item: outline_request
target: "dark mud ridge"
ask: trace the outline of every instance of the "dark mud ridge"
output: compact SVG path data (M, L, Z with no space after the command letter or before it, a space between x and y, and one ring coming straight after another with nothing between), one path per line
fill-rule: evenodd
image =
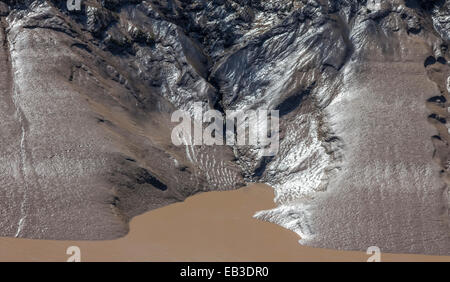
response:
M176 202L203 191L236 189L251 181L268 183L275 189L278 208L257 213L258 218L277 223L298 233L305 245L351 250L365 250L370 246L379 246L383 252L395 252L450 255L449 200L450 167L449 130L450 73L448 47L450 39L450 1L306 0L223 0L83 1L79 11L67 11L66 1L18 1L0 1L0 185L0 235L44 239L102 240L123 237L128 231L128 223L133 216ZM255 147L206 146L174 146L171 141L171 113L177 109L192 111L195 102L203 102L206 107L217 110L280 109L280 151L273 157L263 157Z

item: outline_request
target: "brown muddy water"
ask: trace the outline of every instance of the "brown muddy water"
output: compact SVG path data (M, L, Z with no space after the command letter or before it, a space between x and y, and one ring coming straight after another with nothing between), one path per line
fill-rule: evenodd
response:
M363 252L354 252L320 249L302 246L298 242L299 237L294 233L274 224L260 221L251 217L255 212L275 207L273 190L266 185L254 184L235 191L203 193L189 198L184 202L171 205L134 218L131 223L130 232L126 237L111 241L54 241L5 238L0 238L0 261L65 261L71 256L65 253L69 246L78 246L81 251L81 261L366 261L370 256ZM450 257L444 257L413 255L382 254L381 261L450 261Z

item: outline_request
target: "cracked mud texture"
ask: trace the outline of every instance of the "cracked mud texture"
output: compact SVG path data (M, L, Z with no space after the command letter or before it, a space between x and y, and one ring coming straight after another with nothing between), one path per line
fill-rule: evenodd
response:
M237 189L246 181L264 182L274 187L278 208L257 213L258 218L279 224L298 233L305 245L351 250L364 250L375 244L384 252L396 252L450 255L450 239L448 184L450 180L448 118L449 85L448 46L450 38L450 1L377 0L343 1L286 0L278 1L215 0L93 1L85 0L79 12L68 12L64 1L0 1L0 113L1 117L0 226L2 236L50 239L110 239L126 235L131 217L204 191ZM170 141L171 128L170 115L176 108L192 111L194 102L204 102L206 108L221 110L280 109L280 152L272 158L263 157L255 147L200 146L176 147Z

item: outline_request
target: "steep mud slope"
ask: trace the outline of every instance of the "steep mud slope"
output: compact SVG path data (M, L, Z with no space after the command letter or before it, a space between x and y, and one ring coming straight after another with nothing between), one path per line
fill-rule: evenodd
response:
M342 40L347 51L342 52L344 65L331 65L325 61L321 62L323 71L308 99L318 102L318 110L321 114L311 123L325 126L321 131L334 134L321 140L321 144L330 155L339 157L321 161L315 151L300 155L305 161L302 170L306 172L311 169L323 175L319 182L305 179L300 187L292 187L292 181L281 185L275 183L281 205L278 209L259 213L257 217L279 223L286 227L296 231L302 236L302 243L314 246L362 250L374 244L385 251L394 252L448 254L450 250L448 215L448 191L443 168L432 161L436 149L433 143L439 131L430 122L445 124L447 120L429 111L426 106L426 101L440 95L440 87L427 77L427 57L437 55L441 64L446 64L447 44L434 32L428 8L421 7L420 3L385 1L373 4L369 2L348 18L336 22L344 32ZM286 157L267 166L275 171L280 162L286 162ZM292 197L292 189L300 193L305 191L306 195ZM328 168L319 167L317 163L334 164ZM447 159L448 150L440 149ZM332 34L332 29L328 28L325 34ZM321 191L314 194L311 190Z
M170 137L171 131L170 114L175 109L168 100L155 94L152 88L139 80L127 56L99 48L89 33L48 1L35 1L26 5L17 5L2 22L1 76L2 86L2 131L4 158L2 173L2 223L1 235L34 238L59 239L112 239L126 234L131 216L181 200L195 193L212 189L231 189L243 184L239 170L232 162L232 150L225 148L184 148L172 146ZM182 50L177 50L180 62L190 68Z
M256 217L277 223L300 234L305 245L362 251L375 244L384 251L450 255L448 133L449 69L447 65L450 16L450 1L379 0L302 0L260 1L204 0L101 1L85 0L80 11L68 11L64 1L0 1L2 48L0 52L1 114L6 122L2 124L2 157L9 160L2 165L1 235L40 238L73 239L108 239L126 234L128 220L136 214L181 200L200 191L237 188L245 181L266 182L275 188L278 208L258 213ZM225 114L226 110L274 109L280 112L280 150L274 157L264 157L258 147L195 146L179 147L172 145L170 115L176 109L192 110L195 102L204 102L204 109L213 108Z

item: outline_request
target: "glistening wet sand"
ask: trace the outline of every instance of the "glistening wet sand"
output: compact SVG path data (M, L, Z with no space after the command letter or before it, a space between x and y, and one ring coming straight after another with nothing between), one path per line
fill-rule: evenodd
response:
M0 238L0 261L67 261L66 249L70 246L77 246L81 248L81 261L366 261L369 256L362 252L349 252L312 248L298 245L298 235L273 224L253 219L252 215L257 211L274 207L272 189L266 186L257 184L235 191L205 193L189 198L184 202L171 205L139 216L132 221L130 235L118 240L93 242L71 241L53 241ZM382 261L450 261L450 257L436 257L430 256L382 254Z

